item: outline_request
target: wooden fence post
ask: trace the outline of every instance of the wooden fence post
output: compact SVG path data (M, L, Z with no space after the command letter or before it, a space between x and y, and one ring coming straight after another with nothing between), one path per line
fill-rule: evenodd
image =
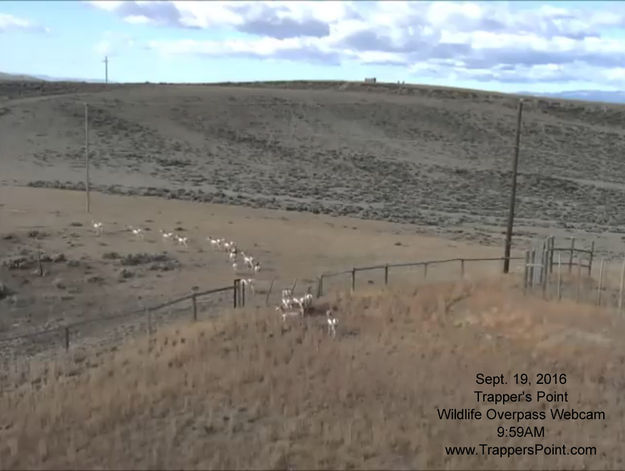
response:
M465 261L464 259L460 259L460 266L461 278L464 279L465 271Z
M352 291L355 291L356 275L356 270L355 266L352 270Z
M272 279L269 289L266 295L266 306L270 305L269 304L269 300L270 294L272 290L273 285L275 281L275 277L274 279Z
M238 289L239 279L237 278L238 279L234 279L233 288L233 306L236 310L237 307L237 305Z
M40 277L43 277L44 273L43 267L41 259L41 249L39 246L37 253L37 258L39 274Z
M571 240L570 254L569 261L569 272L572 272L572 268L574 255L575 241L575 237L572 237Z
M603 282L604 261L603 257L600 262L600 269L598 286L597 295L597 305L600 306L601 302Z
M388 264L386 264L384 270L384 275L385 285L388 285L388 276L389 268Z
M193 293L192 298L193 317L193 321L197 321L197 297L195 293Z
M423 266L424 266L424 280L428 279L427 278L428 264L426 261Z
M89 141L88 118L88 104L86 103L84 104L85 138L85 179L86 201L86 207L87 213L90 213L90 181L89 168L90 164L89 161Z
M65 332L65 348L66 352L69 348L70 342L70 330L68 326L66 326L64 330Z
M239 286L241 290L241 307L245 307L245 287L246 283L240 283Z
M623 292L625 277L625 261L624 259L621 272L620 285L619 294L618 305L617 303L619 313L621 313L622 308L623 296Z
M147 316L147 330L148 336L151 336L152 330L152 328L151 323L152 325L151 318L151 311L150 309L146 307L145 310L145 312Z
M592 262L593 262L594 248L595 243L594 240L591 242L591 246L589 260L588 272L588 276L591 276Z

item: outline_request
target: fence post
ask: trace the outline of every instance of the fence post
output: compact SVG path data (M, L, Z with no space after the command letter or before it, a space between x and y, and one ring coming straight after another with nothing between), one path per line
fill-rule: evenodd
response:
M271 283L268 291L266 295L266 306L270 305L269 304L269 300L270 294L272 290L273 285L275 281L275 278L271 280Z
M562 300L561 299L561 254L562 253L558 252L558 274L557 279L558 277L557 284L558 282L557 289L557 293L558 301Z
M569 262L569 272L573 271L572 270L573 259L574 255L575 241L575 237L572 237L571 240L571 244Z
M427 274L428 264L426 261L424 264L424 280L427 279Z
M554 260L553 260L555 244L555 236L552 235L550 239L550 250L549 263L550 267L549 272L551 275L553 272L553 268Z
M43 267L41 259L41 249L39 246L37 253L37 258L39 274L40 277L43 277L44 274Z
M352 270L352 291L355 291L356 274L356 270L355 266Z
M292 284L291 292L293 296L295 292L295 288L297 284L297 277L294 281L293 286Z
M90 186L89 165L90 167L89 158L89 137L88 114L88 104L84 102L84 113L85 135L85 180L86 202L86 207L87 213L90 213Z
M545 253L545 243L543 242L540 246L540 260L538 274L538 282L541 287L542 287L543 283L544 267Z
M388 275L389 267L386 263L384 271L385 269L384 275L385 285L388 285Z
M524 283L523 287L524 291L524 294L526 294L528 285L529 263L530 263L530 253L527 249L525 252L524 277Z
M69 348L70 342L70 330L68 326L66 326L64 330L65 332L65 348L66 352Z
M624 259L621 272L620 285L619 294L618 305L618 309L619 313L621 313L623 297L623 292L625 277L625 261Z
M241 299L241 307L245 307L246 301L246 282L242 282L244 283L240 283Z
M152 311L150 311L150 309L146 307L145 310L146 315L147 313L148 321L148 336L149 338L152 334Z
M534 275L535 255L535 249L532 249L531 253L529 273L530 275L530 288L534 288Z
M580 302L581 286L581 264L577 264L577 281L576 298L576 302Z
M595 244L594 239L591 243L591 247L589 261L588 272L588 276L591 276L591 271L593 258L594 252L594 246Z
M196 301L197 296L196 293L193 293L192 298L193 316L193 320L196 321L197 321L197 299Z
M464 259L460 259L460 264L461 278L464 279L465 271L465 261Z
M237 304L238 288L239 279L237 278L238 279L234 279L233 288L233 306L236 310L237 307Z
M549 274L548 269L549 271L549 243L547 243L544 248L543 253L543 258L542 262L543 266L541 268L541 272L543 276L543 299L547 299L547 286Z
M600 264L600 270L598 286L597 297L597 305L600 306L601 304L602 291L603 279L604 264L604 260L602 257Z

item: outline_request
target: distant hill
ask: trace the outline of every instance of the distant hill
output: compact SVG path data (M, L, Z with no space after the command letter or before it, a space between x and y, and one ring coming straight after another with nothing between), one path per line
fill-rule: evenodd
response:
M596 102L615 103L625 103L625 92L623 91L582 90L577 90L575 91L570 91L547 93L523 92L518 92L518 94L545 97Z
M41 74L33 75L19 74L15 74L0 72L0 81L31 81L40 82L44 81L63 82L76 82L99 83L104 83L104 79L92 79L78 78L58 77L54 77L46 75ZM108 82L112 83L111 81Z
M45 80L39 77L22 74L12 74L0 72L0 81L36 81L38 82Z

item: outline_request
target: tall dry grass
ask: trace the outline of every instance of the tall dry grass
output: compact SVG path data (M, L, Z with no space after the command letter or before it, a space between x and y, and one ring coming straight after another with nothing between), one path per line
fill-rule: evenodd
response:
M621 393L623 386L623 321L594 308L523 298L506 280L487 280L410 288L370 289L318 301L318 311L334 305L341 324L336 339L326 334L322 315L284 326L272 310L231 312L215 320L164 329L151 337L139 338L114 351L96 355L77 352L51 363L33 363L13 377L0 396L0 468L211 468L359 468L621 468L625 454L619 445L624 432ZM522 425L545 425L547 437L539 442L598 446L598 457L523 457L512 459L479 456L467 458L445 456L443 445L530 444L534 439L497 439L497 421L458 422L438 420L435 407L474 407L475 373L494 373L559 371L567 373L572 406L578 409L603 409L609 419L585 424L547 422ZM511 384L501 390L517 391Z

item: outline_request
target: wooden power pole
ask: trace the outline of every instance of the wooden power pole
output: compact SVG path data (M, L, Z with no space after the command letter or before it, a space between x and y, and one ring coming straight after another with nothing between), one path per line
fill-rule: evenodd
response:
M105 67L105 83L108 84L108 58L106 55L104 61Z
M520 136L522 119L523 99L519 100L517 125L515 143L514 155L512 173L512 184L510 200L510 204L507 225L505 244L504 263L503 272L508 273L509 271L511 246L511 240L512 236L515 207L516 194L517 174L520 145Z
M89 161L89 146L88 123L88 105L86 102L84 105L85 135L85 162L86 170L85 179L86 201L86 207L87 213L90 213L90 190Z

